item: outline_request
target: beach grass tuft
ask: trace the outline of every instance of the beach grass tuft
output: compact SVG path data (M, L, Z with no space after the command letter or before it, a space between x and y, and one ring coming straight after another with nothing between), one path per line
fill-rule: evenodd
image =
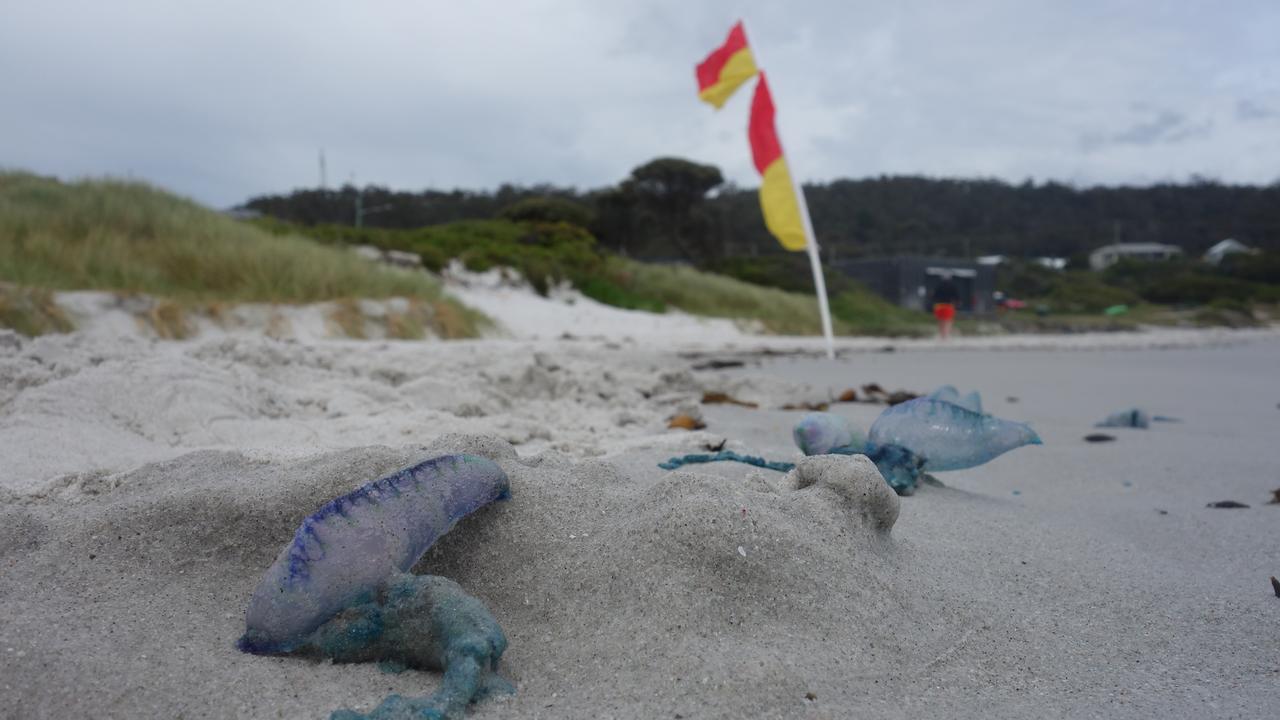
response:
M821 321L816 298L811 293L795 292L754 284L724 275L702 271L687 266L647 264L619 258L611 258L608 274L630 294L698 315L759 321L769 333L791 335L821 334ZM916 335L929 332L927 320L922 314L900 309L862 290L845 290L831 298L830 305L835 333L840 334Z
M0 327L10 328L21 334L29 336L68 332L74 329L74 324L64 311L57 305L52 292L44 288L23 287L0 282Z
M286 304L319 302L346 297L382 298L407 297L452 308L452 316L432 328L443 337L475 337L481 328L481 316L444 295L438 282L424 273L388 268L355 258L346 248L328 246L294 234L273 234L142 183L110 179L64 182L24 172L0 172L0 280L28 287L55 290L102 290L148 294L189 308L192 304L261 302ZM167 307L157 310L153 323L178 337L181 332L180 311Z

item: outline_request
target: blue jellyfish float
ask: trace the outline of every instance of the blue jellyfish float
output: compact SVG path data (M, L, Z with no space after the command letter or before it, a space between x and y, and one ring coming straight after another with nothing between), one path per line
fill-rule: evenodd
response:
M927 395L889 407L879 416L865 437L842 416L827 412L810 413L799 421L792 432L796 445L807 455L830 454L864 454L873 461L888 484L901 495L911 495L924 473L973 468L1020 446L1043 444L1037 433L1024 423L1000 419L982 412L981 399L976 391L963 396L952 386L946 385ZM686 464L730 460L787 472L795 465L722 450L714 454L694 454L670 459L658 466L672 470Z
M510 496L508 477L496 463L484 457L461 454L432 458L369 483L330 502L308 516L259 581L246 609L246 631L236 644L242 651L255 654L306 654L330 658L337 662L388 662L412 668L444 671L444 679L437 693L422 697L389 696L368 715L345 709L332 713L331 720L395 720L402 718L447 720L463 717L469 704L497 692L514 692L510 684L495 673L508 641L485 604L445 577L411 575L408 571L440 537L467 515Z

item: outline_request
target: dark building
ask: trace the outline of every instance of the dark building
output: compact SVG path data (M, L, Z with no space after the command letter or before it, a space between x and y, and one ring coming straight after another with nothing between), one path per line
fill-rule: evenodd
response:
M995 272L993 267L980 265L974 261L946 258L902 256L890 258L842 260L833 264L833 268L862 283L874 292L888 300L906 308L925 311L931 310L931 300L934 290L945 275L950 275L959 292L958 312L974 314L986 314L994 311Z

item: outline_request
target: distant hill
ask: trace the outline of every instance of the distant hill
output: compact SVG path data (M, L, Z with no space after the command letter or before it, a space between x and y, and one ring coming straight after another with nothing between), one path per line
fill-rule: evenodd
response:
M1052 256L1073 257L1079 264L1091 249L1113 242L1158 242L1176 245L1195 256L1223 238L1233 237L1251 246L1280 251L1280 182L1267 186L1226 185L1207 180L1139 187L1078 187L1057 183L1010 183L987 179L939 179L910 176L889 176L807 185L805 189L816 231L826 253L841 257L908 253L956 256L1003 254L1019 257ZM755 191L718 183L705 195L680 207L685 221L670 223L670 193L632 177L614 186L587 191L547 186L522 187L504 186L492 191L394 191L380 187L304 190L249 199L245 206L291 222L353 224L359 197L366 226L407 228L465 219L489 219L522 199L552 197L576 201L592 213L591 231L603 246L642 259L678 257L708 267L727 258L782 254L781 248L765 231ZM680 242L670 229L693 228L699 243ZM685 163L703 170L715 168Z

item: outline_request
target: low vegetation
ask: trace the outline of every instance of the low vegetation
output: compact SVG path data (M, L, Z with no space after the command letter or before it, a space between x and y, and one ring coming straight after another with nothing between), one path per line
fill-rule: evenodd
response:
M892 303L869 291L865 286L837 271L826 268L824 274L831 312L838 328L842 328L846 334L866 335L909 336L927 335L932 332L932 321L927 314L906 309ZM807 255L800 253L775 254L764 256L731 258L720 261L713 265L716 272L753 284L778 289L808 297L814 297L814 287L811 268Z
M346 297L409 297L449 308L431 316L448 319L432 326L432 330L446 337L476 336L482 318L445 297L438 282L428 276L353 260L348 250L326 246L295 234L273 234L141 183L107 180L66 183L21 172L0 172L0 279L22 287L49 290L88 289L150 294L178 305L177 310L167 305L156 323L181 337L183 308L226 302L307 303Z
M563 220L563 209L552 203L527 203L508 215L537 218L520 221L504 219L463 221L409 230L328 225L298 228L273 220L259 221L259 226L274 233L288 234L304 232L325 243L369 245L419 254L425 267L439 271L455 258L472 271L484 271L496 267L509 267L521 273L539 293L546 294L554 283L567 282L592 299L621 308L659 312L674 309L698 315L756 321L768 332L780 334L814 334L822 331L812 285L797 284L794 289L764 286L724 274L698 270L683 264L662 264L631 261L598 248L592 235L576 224ZM837 333L908 335L928 332L927 317L889 304L855 283L833 277L831 308Z
M1184 322L1190 317L1200 324L1246 325L1267 306L1280 302L1280 262L1274 254L1232 256L1218 267L1192 259L1164 262L1123 261L1102 272L1081 270L1053 271L1033 264L1007 263L999 267L996 286L1009 296L1026 301L1030 310L1041 315L1069 316L1094 315L1118 306L1125 306L1124 316L1131 321L1158 322Z
M67 332L73 329L72 322L54 301L53 293L47 289L22 287L0 282L0 328L9 328L23 335L32 336L61 332Z

